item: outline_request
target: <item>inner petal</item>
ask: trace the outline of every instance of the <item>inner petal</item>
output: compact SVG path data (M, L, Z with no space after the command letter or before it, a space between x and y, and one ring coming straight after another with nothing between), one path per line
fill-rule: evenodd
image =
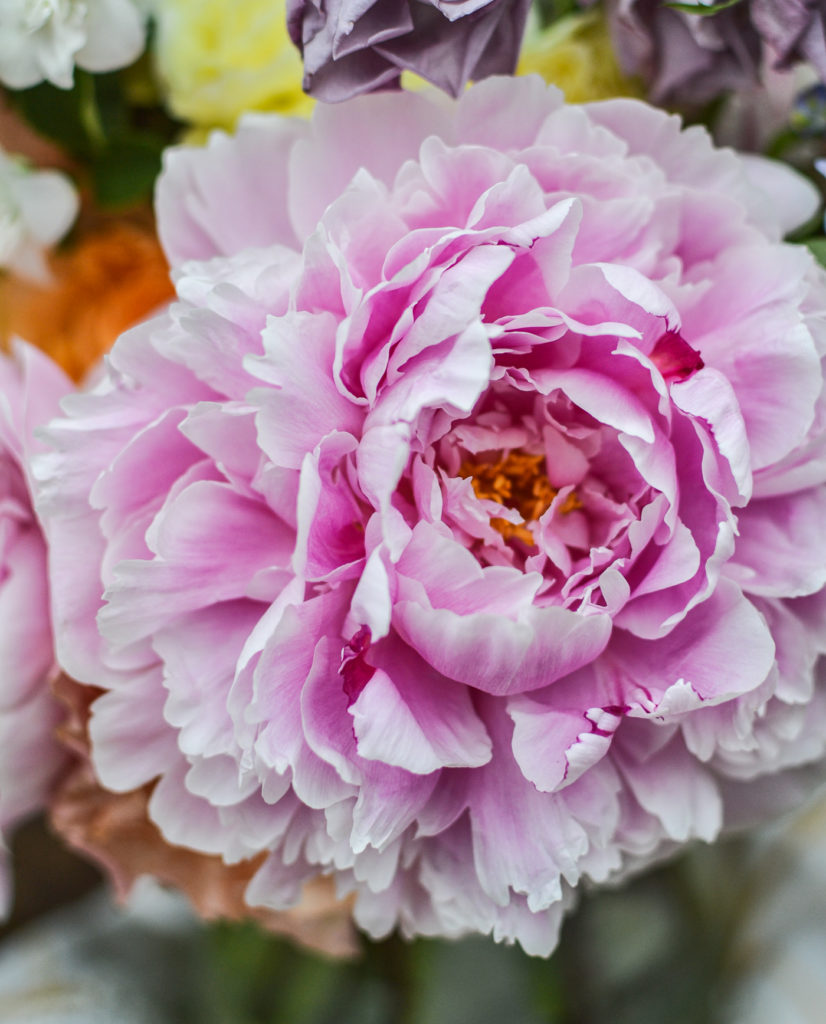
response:
M459 476L470 479L476 496L484 500L490 500L518 512L524 523L514 523L502 517L491 517L490 524L507 540L517 538L532 547L536 542L528 525L537 521L550 506L559 491L551 485L547 474L545 455L515 450L496 460L464 460L460 466ZM583 507L576 495L571 493L560 511L566 512Z

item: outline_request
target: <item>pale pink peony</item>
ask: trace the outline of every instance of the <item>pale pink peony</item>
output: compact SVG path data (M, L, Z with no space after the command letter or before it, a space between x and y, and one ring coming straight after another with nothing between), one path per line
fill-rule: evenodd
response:
M160 228L181 300L165 315L122 336L97 391L68 399L37 471L50 544L59 658L71 675L109 690L92 707L93 760L104 786L124 792L157 779L148 811L169 841L238 862L269 851L246 892L249 904L286 907L315 874L333 875L367 932L454 935L477 930L541 953L553 948L562 911L580 880L604 881L694 838L714 839L725 823L767 813L824 767L826 690L815 667L826 646L826 440L821 357L826 349L826 283L806 250L782 244L782 232L814 211L811 188L790 171L714 149L704 132L634 100L570 108L537 79L490 79L456 102L405 93L318 109L311 125L264 116L246 119L235 139L215 134L208 148L172 151L158 193Z
M58 412L58 399L71 387L66 377L44 354L20 343L13 357L0 352L0 846L16 823L43 806L65 756L52 733L62 714L48 687L57 674L51 633L45 541L33 508L28 463L37 446L32 431ZM11 897L8 873L4 861L0 875L0 918L8 911Z

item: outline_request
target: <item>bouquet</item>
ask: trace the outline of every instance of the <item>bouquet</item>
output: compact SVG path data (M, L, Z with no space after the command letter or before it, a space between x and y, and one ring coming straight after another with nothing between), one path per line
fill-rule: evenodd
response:
M204 957L220 981L214 1002L194 980L183 1001L194 1020L254 1021L487 1019L517 998L524 1021L661 1020L674 999L662 976L686 961L685 1021L735 1020L751 1006L748 981L762 882L800 824L768 841L766 827L816 796L826 769L826 390L826 282L820 170L826 119L824 9L801 0L701 3L378 2L369 7L179 0L37 4L19 0L0 11L0 257L2 545L0 824L7 839L34 813L50 823L33 843L91 862L122 901L146 899L146 877L187 898L180 941L193 949L193 918L216 919ZM465 974L478 956L505 979L477 1008L433 979ZM636 959L619 971L609 932L621 921ZM307 1009L302 969L323 989L351 992ZM6 865L5 912L24 867ZM649 914L658 952L635 918Z

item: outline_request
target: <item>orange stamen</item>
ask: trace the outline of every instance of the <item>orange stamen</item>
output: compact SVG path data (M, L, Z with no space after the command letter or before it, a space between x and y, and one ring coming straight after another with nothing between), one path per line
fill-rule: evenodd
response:
M515 524L498 517L491 518L490 525L507 540L516 537L529 546L535 546L534 536L527 524L537 521L550 506L558 492L551 484L547 476L544 456L522 452L517 449L495 463L466 460L460 467L459 476L470 479L477 498L490 500L519 512L526 523ZM559 510L564 514L582 506L582 501L572 492Z

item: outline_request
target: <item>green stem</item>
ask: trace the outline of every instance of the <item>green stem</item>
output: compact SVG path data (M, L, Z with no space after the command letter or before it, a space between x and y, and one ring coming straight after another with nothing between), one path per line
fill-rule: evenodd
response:
M94 78L92 74L76 68L76 87L79 98L79 115L81 123L93 150L100 151L106 147L107 141L98 105Z

